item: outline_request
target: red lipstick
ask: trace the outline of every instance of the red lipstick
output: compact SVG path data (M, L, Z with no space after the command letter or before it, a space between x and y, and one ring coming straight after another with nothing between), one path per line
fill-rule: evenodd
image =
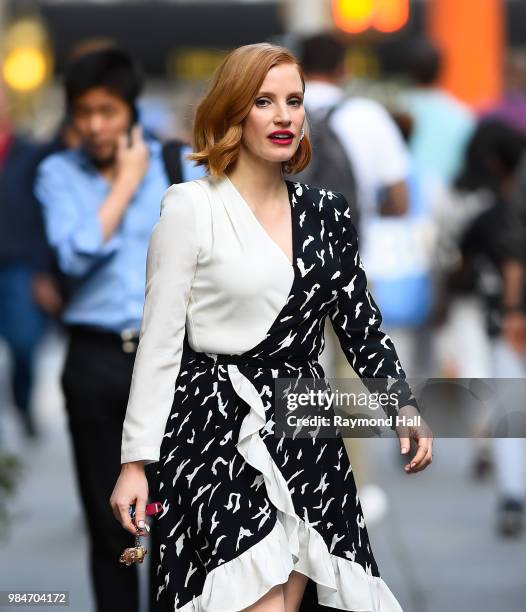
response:
M289 130L277 130L273 132L267 137L273 142L278 145L290 145L293 141L294 133Z

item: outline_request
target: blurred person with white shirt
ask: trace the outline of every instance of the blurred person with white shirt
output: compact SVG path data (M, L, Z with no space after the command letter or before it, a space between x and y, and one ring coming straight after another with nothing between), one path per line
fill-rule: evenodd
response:
M330 125L341 141L353 165L357 183L359 208L364 221L379 214L388 215L404 214L408 208L408 199L406 181L409 171L409 154L397 126L387 111L376 101L363 97L347 97L342 85L345 77L344 56L346 47L330 34L319 34L306 39L302 46L302 66L306 75L305 103L308 115L336 105L330 119Z
M385 250L385 241L374 237L384 231L383 218L405 215L409 208L409 200L407 180L410 172L410 159L408 149L397 125L386 109L376 101L362 96L347 96L343 86L346 76L344 61L346 46L330 33L319 33L303 40L301 52L301 62L306 78L305 96L304 101L308 118L330 112L328 123L342 145L352 166L356 183L357 205L360 214L359 231L362 256L373 291L375 282L383 279L384 260L390 256ZM330 332L326 348L330 351Z

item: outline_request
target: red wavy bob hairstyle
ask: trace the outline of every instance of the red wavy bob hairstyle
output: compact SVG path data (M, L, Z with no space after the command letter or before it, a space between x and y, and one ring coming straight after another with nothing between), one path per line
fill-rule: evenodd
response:
M206 165L209 174L216 176L224 173L227 168L236 162L240 149L242 134L242 124L252 108L262 84L268 72L272 67L285 63L291 63L297 66L304 91L305 81L301 67L292 53L284 47L265 43L258 43L240 47L230 52L217 69L208 90L196 109L193 128L193 153L187 157L201 165ZM311 146L306 129L305 134L292 158L281 165L285 173L298 173L306 167L311 157Z

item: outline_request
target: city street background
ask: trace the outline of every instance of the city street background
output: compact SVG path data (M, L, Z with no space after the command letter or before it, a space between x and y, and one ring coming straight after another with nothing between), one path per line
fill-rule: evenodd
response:
M384 329L391 335L408 377L487 378L526 377L526 349L513 352L510 347L524 332L526 237L526 3L522 0L412 0L154 1L0 0L0 191L7 177L3 156L14 136L22 138L36 155L57 142L64 119L63 75L73 52L82 54L89 45L116 42L137 58L145 75L145 90L140 103L141 123L162 142L175 138L190 143L193 111L215 68L233 47L264 40L285 45L299 55L304 36L331 31L345 47L344 75L314 75L321 109L336 89L351 109L343 108L333 129L355 174L357 207L363 224L360 245L372 291L384 314ZM526 599L526 439L498 445L480 432L469 439L436 438L432 465L416 475L405 475L397 439L346 439L373 550L381 575L406 612L523 612ZM21 244L31 256L36 230L17 225L32 176L19 178L15 196L0 195L0 308L0 355L0 591L69 591L71 611L95 611L89 572L89 541L75 476L71 443L60 382L67 341L60 308L52 309L48 284L33 301L46 313L46 330L35 341L34 375L28 406L15 406L13 331L31 329L21 310L17 325L5 326L11 296L8 273L20 263L12 259ZM390 171L387 161L377 162L389 138L396 140L391 167L404 167L407 208L403 214L378 212L396 189L372 175ZM323 364L329 376L355 377L329 329ZM370 132L358 139L369 151L356 151L352 128L363 127L351 108L357 97L374 113ZM4 462L14 456L21 464L11 493L5 486ZM521 304L502 306L512 284L523 291ZM147 612L147 564L141 567L142 612ZM494 264L505 250L515 268ZM420 51L428 61L424 71L417 61ZM512 400L525 406L526 397ZM386 131L377 128L380 116Z

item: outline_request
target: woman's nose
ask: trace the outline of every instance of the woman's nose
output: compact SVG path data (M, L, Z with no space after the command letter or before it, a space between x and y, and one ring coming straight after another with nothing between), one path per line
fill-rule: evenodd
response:
M291 123L290 110L286 103L280 106L277 110L276 115L274 121L277 123L289 125Z
M277 115L274 121L277 124L290 125L292 122L290 116L280 114L278 115Z

